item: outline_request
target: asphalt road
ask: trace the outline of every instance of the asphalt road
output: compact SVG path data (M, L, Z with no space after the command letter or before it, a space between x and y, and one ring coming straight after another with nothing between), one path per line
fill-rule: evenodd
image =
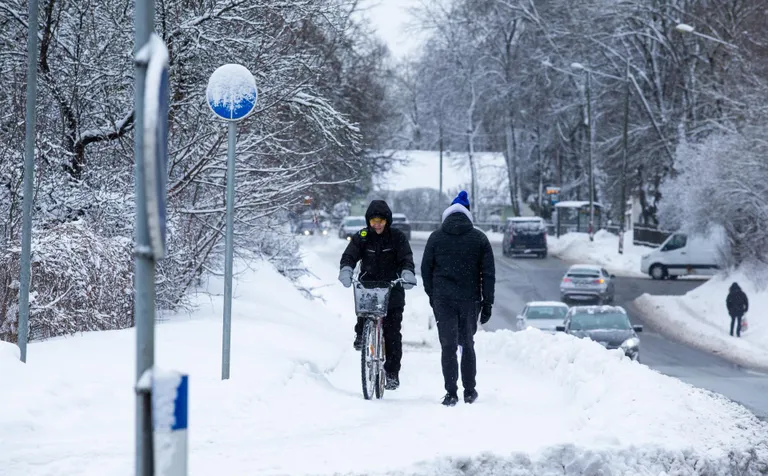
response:
M644 331L641 335L641 359L644 365L698 387L719 393L745 406L763 420L768 418L768 374L744 368L715 355L704 352L663 336L647 325L633 308L631 302L645 292L654 295L682 295L700 285L701 281L680 280L674 281L656 281L640 278L617 278L615 303L627 309L633 324L644 324ZM516 317L528 301L539 300L559 301L559 285L561 277L570 264L552 257L542 260L531 258L507 258L502 255L500 247L496 245L494 250L496 257L496 294L492 320L483 327L487 330L513 329ZM411 244L418 271L426 242L413 240Z

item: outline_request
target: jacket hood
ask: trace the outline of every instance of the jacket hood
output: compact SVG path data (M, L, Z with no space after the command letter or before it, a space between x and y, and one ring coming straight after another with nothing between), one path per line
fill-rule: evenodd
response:
M734 282L730 287L730 292L734 292L742 290L738 284L738 283Z
M473 221L471 212L463 206L458 204L455 204L444 211L443 216L442 230L446 233L453 235L459 235L467 233L473 229L474 229Z
M376 217L380 217L385 218L387 222L385 229L389 229L392 221L392 214L391 210L387 204L384 200L372 200L365 214L366 226L370 226L368 224L371 218Z

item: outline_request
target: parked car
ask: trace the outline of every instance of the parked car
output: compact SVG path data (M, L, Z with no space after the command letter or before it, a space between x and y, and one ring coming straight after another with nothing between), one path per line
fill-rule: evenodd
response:
M409 221L405 214L399 213L393 213L392 217L393 223L392 221L391 227L401 230L406 236L409 241L411 238L411 233L412 229Z
M366 222L364 216L346 216L343 220L340 226L338 234L339 238L344 239L350 240L352 236L361 230L361 229L366 228Z
M575 306L568 311L563 325L557 326L557 330L581 338L588 338L599 343L607 349L621 349L628 358L640 362L640 340L637 334L643 330L643 325L632 325L624 308L620 306Z
M513 256L517 254L535 255L541 258L546 258L548 252L547 241L547 229L545 221L539 217L514 217L508 219L504 232L502 242L502 251L505 256Z
M713 237L708 237L689 235L682 233L673 233L664 241L660 247L643 256L641 260L641 272L648 274L654 279L659 280L667 278L675 279L683 275L701 275L710 276L715 274L719 268L717 264L717 248L718 240Z
M295 231L297 234L308 235L328 235L328 229L320 223L318 223L312 220L304 220L300 222Z
M563 277L560 286L561 302L593 300L600 304L613 302L615 297L615 275L610 274L603 268L597 265L581 264L577 264L570 267Z
M533 301L527 303L521 313L517 317L517 330L523 330L530 326L546 332L556 332L556 327L563 324L564 320L569 308L566 304L559 302L551 301Z

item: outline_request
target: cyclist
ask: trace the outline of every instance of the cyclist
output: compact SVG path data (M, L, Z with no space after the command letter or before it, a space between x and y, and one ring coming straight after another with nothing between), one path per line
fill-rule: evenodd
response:
M403 288L410 289L416 284L412 251L408 240L403 232L391 227L392 213L386 202L382 200L372 200L365 214L367 226L354 235L341 257L339 280L346 288L351 286L353 272L357 262L361 262L360 278L361 282L378 281L391 281L400 277L406 282L393 288L390 295L387 315L383 321L383 329L386 357L385 368L386 378L385 389L393 390L399 387L399 372L401 367L402 349L401 327L405 302L405 294ZM354 349L360 350L362 346L362 335L365 319L358 317L355 329Z

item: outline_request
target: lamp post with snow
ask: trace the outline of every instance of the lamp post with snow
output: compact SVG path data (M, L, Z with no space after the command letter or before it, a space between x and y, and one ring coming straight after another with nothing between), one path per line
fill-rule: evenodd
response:
M728 42L724 41L712 36L696 31L694 27L688 24L680 23L675 26L675 30L681 33L687 34L691 34L708 40L716 42L733 49L738 49L738 46Z
M235 163L236 123L244 119L252 113L256 106L258 95L255 79L248 69L239 64L226 64L216 69L210 77L206 91L207 102L213 113L221 119L228 121L228 150L226 192L226 227L225 250L225 279L222 348L222 380L229 378L230 370L232 289L233 261L233 232Z
M591 95L591 73L589 69L584 67L581 63L574 62L571 65L572 70L581 71L585 74L585 84L586 120L588 139L588 183L589 208L590 210L588 230L590 241L594 241L594 185L593 154L594 130L592 118Z

